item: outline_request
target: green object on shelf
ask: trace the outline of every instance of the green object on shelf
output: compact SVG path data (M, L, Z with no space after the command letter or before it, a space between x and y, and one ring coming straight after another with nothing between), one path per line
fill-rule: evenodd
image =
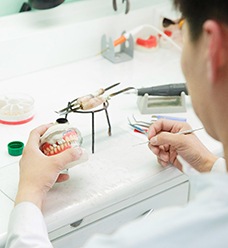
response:
M24 146L23 142L19 141L13 141L9 143L8 146L8 153L13 156L18 156L22 154Z

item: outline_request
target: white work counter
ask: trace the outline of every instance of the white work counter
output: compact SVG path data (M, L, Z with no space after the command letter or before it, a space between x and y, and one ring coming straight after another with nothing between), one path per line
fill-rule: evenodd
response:
M69 122L81 130L84 140L83 146L87 149L89 156L89 161L73 168L69 171L71 177L69 181L64 183L55 185L49 194L44 207L44 213L51 239L56 247L61 247L65 241L71 247L79 247L94 231L110 232L120 225L141 215L151 209L156 209L170 205L186 203L188 198L188 178L173 167L163 168L157 164L155 156L151 153L146 145L133 146L147 139L143 135L134 133L128 125L127 118L134 114L141 117L136 104L137 97L133 94L123 94L110 99L108 111L112 128L112 136L108 136L107 132L108 128L106 118L103 112L95 114L95 153L91 154L91 118L90 114L73 113L68 115ZM142 86L150 86L159 81L168 82L181 82L182 74L173 72L179 70L178 54L172 51L162 50L152 54L135 53L135 60L120 64L113 64L101 57L94 58L15 78L1 83L1 87L8 91L22 91L34 97L36 110L34 119L26 124L13 126L9 125L1 125L0 155L1 159L0 180L0 189L3 195L2 206L0 215L1 223L0 231L1 243L4 243L10 211L13 207L12 203L16 193L18 178L18 163L19 157L13 157L7 154L7 144L14 139L26 142L30 130L38 125L54 121L59 117L54 111L64 107L68 101L78 96L92 92L101 87L105 87L121 80L120 86L112 89L110 93L122 88L133 85L138 87ZM186 117L193 127L198 127L200 123L191 108L188 99L187 112L174 114L176 116ZM219 145L202 131L198 133L213 152L221 151ZM171 61L167 60L160 64L159 59L169 54ZM157 63L163 68L155 67ZM163 75L161 71L167 71ZM165 69L172 67L172 70Z
M141 116L136 103L138 97L133 94L121 94L110 99L108 111L112 129L112 135L108 137L108 127L106 117L103 111L95 114L95 153L91 154L91 114L71 113L68 117L69 122L81 131L84 139L83 146L88 152L90 160L69 170L70 180L60 184L56 184L49 194L44 206L44 215L50 237L55 247L80 247L94 232L101 232L110 233L121 225L142 215L151 209L156 209L170 205L178 205L185 204L188 200L188 192L189 188L188 177L173 167L162 168L157 162L155 157L146 145L134 145L147 140L145 136L136 133L129 127L127 118L134 114L139 118L144 118L149 116ZM95 91L100 88L104 88L118 82L122 83L106 93L108 94L129 86L140 87L145 87L162 84L184 82L180 67L180 53L174 49L159 49L151 53L135 51L134 59L124 63L114 64L100 56L93 57L75 62L14 77L10 79L0 81L1 93L14 92L21 92L31 95L35 101L35 115L33 120L25 124L19 125L6 125L0 124L0 195L1 202L0 223L0 248L4 247L8 220L17 189L18 177L18 162L21 157L12 157L7 152L7 145L10 141L19 140L25 143L31 130L40 124L54 122L59 116L54 112L64 107L68 102L78 97ZM168 114L187 118L194 129L202 125L193 112L189 98L186 96L187 111L183 113ZM196 134L202 139L211 151L221 155L221 145L208 136L203 130Z

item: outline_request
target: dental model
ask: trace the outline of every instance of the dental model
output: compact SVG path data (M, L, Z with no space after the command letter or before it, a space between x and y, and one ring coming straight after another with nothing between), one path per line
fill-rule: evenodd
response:
M40 141L41 143L40 148L43 153L48 156L52 156L60 153L72 147L76 148L77 147L81 147L82 141L83 140L80 131L76 128L71 126L65 118L61 118L57 120L55 125L51 126L42 136ZM68 169L80 163L84 162L88 159L88 155L84 148L80 148L82 149L82 153L81 157L77 160L68 164L65 169Z

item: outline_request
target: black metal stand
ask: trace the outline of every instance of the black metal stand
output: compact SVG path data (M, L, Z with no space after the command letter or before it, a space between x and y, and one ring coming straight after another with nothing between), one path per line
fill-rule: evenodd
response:
M107 121L108 125L108 135L111 136L111 126L107 109L109 105L108 101L107 101L103 103L103 107L95 110L87 111L80 110L76 110L71 107L71 103L69 101L68 105L68 109L72 111L71 112L77 113L88 114L88 113L92 115L92 153L94 153L95 141L95 113L103 111L105 111ZM68 113L67 111L67 115L66 113L65 117L67 120Z

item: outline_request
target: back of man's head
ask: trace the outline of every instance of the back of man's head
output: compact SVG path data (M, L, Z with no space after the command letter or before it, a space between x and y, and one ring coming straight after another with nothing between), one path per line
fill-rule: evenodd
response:
M225 24L228 25L228 0L174 0L174 5L175 3L176 8L180 10L183 16L187 20L190 27L190 31L191 37L193 41L197 41L201 34L202 30L202 26L205 21L211 19Z

